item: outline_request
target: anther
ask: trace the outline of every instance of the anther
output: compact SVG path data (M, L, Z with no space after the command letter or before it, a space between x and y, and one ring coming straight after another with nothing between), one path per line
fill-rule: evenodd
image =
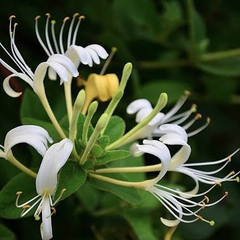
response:
M31 207L31 205L27 205L29 204L25 205L21 208L26 209L27 209Z
M63 20L64 23L70 19L69 17L65 17Z
M206 121L209 125L210 122L210 120L209 116L206 120Z
M20 195L24 192L21 191L19 191L15 193L17 194L15 195Z
M46 13L45 15L49 18L51 17L50 13Z
M63 190L62 188L60 195L63 195L66 191L67 189L65 187Z
M16 16L15 15L11 15L9 18L9 20L13 20L11 19L16 18Z
M196 120L202 118L202 115L199 113L197 113L195 117Z
M215 182L215 184L220 186L221 187L222 186L220 182Z
M202 204L202 207L200 208L205 209L206 205L204 201ZM207 202L208 202L208 201L207 200Z
M209 197L205 196L204 197L207 203L210 201Z
M37 20L42 17L39 15L35 17L35 20Z
M57 212L55 207L51 207L52 213L51 215L56 213Z
M77 17L79 14L80 13L75 13L74 15L73 13L73 18Z
M184 91L184 95L189 96L191 94L190 91L186 90Z
M84 19L85 19L85 16L81 15L80 17L79 15L79 20Z
M227 192L225 192L225 196L228 196L229 193Z

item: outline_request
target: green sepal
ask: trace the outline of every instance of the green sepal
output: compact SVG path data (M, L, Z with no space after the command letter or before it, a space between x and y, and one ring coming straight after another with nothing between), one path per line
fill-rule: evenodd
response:
M89 182L95 187L101 190L113 193L114 194L126 201L132 204L137 204L141 203L142 199L140 194L138 190L134 188L126 187L118 185L103 181L95 179L96 178L91 178L91 179ZM107 177L124 181L128 181L127 179L120 174L119 173L116 173L112 174L108 174Z
M117 116L112 116L110 119L108 124L103 134L108 136L110 140L109 144L115 142L117 140L121 137L122 137L125 131L125 123L123 119Z
M105 150L98 145L99 144L94 144L91 150L91 154L95 156L96 158L100 158L101 157L105 154Z
M55 194L55 199L58 198L61 193L62 189L66 189L60 200L62 200L66 198L72 194L76 191L83 185L86 180L87 175L85 171L75 162L71 161L68 161L62 168L60 173L59 176L59 180L57 190Z
M131 155L129 151L125 150L110 150L112 151L108 151L103 157L97 159L97 163L95 164L99 165L103 165L110 162L117 160L123 159L130 156Z

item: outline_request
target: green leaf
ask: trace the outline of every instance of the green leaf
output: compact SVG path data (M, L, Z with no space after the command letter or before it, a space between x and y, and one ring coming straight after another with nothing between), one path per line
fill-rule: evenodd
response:
M19 191L23 192L22 193L19 199L19 204L21 204L31 199L35 196L37 195L35 187L35 179L29 176L24 173L20 173L20 174L11 179L2 189L0 193L0 215L1 217L11 219L20 218L20 217L22 210L21 208L17 208L15 204L17 196L16 193ZM33 211L30 211L29 215L33 214Z
M102 165L108 163L112 161L123 159L130 156L131 155L129 151L123 150L111 150L113 151L109 151L102 157L97 159L97 165Z
M87 175L85 171L75 162L71 161L68 161L63 167L61 170L59 178L59 181L57 189L55 196L58 197L63 189L67 189L66 190L62 196L61 199L62 200L66 198L75 192L83 185L86 180Z
M170 104L175 103L184 92L186 90L191 90L191 88L188 84L181 82L173 80L158 80L160 81L155 80L145 84L141 87L140 97L148 99L151 103L156 103L159 97L159 93L164 92L168 93L168 104Z
M105 130L104 135L107 135L109 138L111 143L117 140L124 134L125 130L125 123L123 119L117 116L112 116Z
M101 190L107 191L112 193L116 195L126 201L132 204L138 204L142 202L141 196L138 190L134 188L126 187L125 187L107 182L95 179L96 178L91 178L90 183L95 187ZM120 174L108 174L107 176L111 178L120 180L127 181L127 179Z
M99 190L95 188L87 181L76 191L76 195L80 200L86 208L87 210L91 212L95 210L99 201Z
M225 76L230 76L228 77L234 76L238 76L240 73L240 56L236 56L229 58L216 60L212 61L204 62L198 64L197 67L206 72L216 75Z
M4 225L0 224L0 240L15 240L16 238L15 234L10 230L6 227Z
M126 212L125 210L124 213L122 215L129 223L132 227L139 240L157 240L156 236L154 234L153 227L151 223L151 215L134 211Z
M31 90L30 89L26 89L26 90L24 93L22 102L20 110L20 115L21 119L28 117L41 120L48 121L49 121L49 118L44 109L37 95Z

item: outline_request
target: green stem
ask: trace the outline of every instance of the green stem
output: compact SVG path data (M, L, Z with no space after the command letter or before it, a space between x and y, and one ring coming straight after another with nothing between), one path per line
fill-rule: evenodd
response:
M98 169L93 172L95 173L128 173L145 172L149 172L160 171L162 165L160 164L157 164L149 166L129 167L124 167L108 168Z
M38 94L38 96L45 110L54 126L57 131L61 137L62 139L66 138L66 136L57 120L51 108L46 96L45 91L41 91L41 94Z
M104 114L102 114L97 123L92 134L87 142L87 144L81 157L80 161L80 165L83 165L87 160L87 158L91 150L97 139L100 134L101 131L105 126L107 122L108 116L105 112Z
M164 108L167 102L167 94L162 92L155 107L149 115L123 136L119 139L106 147L106 150L109 150L114 149L118 147L123 144L125 144L129 141L132 140L131 137L134 134L148 124L156 115L158 113Z
M115 179L100 175L92 173L89 173L89 176L99 180L104 181L109 183L126 187L132 187L136 188L145 189L151 184L153 183L154 179L142 181L140 182L132 182L119 180Z
M8 154L8 158L6 159L10 162L16 167L23 172L34 178L36 178L37 174L22 164L15 158L11 151Z
M71 81L67 82L64 82L64 86L65 98L67 111L69 123L70 124L72 117L72 101L71 86Z

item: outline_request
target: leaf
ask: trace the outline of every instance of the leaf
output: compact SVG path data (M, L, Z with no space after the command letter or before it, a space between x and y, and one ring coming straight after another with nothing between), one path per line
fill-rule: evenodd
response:
M130 156L131 155L129 151L123 150L111 150L113 151L109 151L102 157L97 159L97 165L103 165L112 161L123 159Z
M131 225L139 240L157 240L156 236L154 236L153 225L152 227L151 220L151 215L134 211L126 212L125 210L124 213L122 215L129 223Z
M240 73L240 56L236 56L230 58L204 62L198 64L197 67L204 71L215 75L226 76L230 77L233 76L238 76Z
M20 217L22 210L21 208L17 208L15 204L17 196L16 193L19 191L23 192L22 193L19 199L19 204L21 204L31 199L35 196L37 195L35 187L35 179L29 176L24 173L20 173L20 174L11 179L2 189L0 193L0 215L1 217L11 219L20 218ZM34 213L31 210L28 216Z
M26 89L26 90L24 93L22 102L20 110L20 115L21 119L28 117L31 118L47 121L49 121L49 118L44 109L38 97L32 90L28 89Z
M155 80L145 84L141 87L140 97L148 99L151 103L156 103L159 97L159 93L164 92L168 93L168 104L171 104L176 102L186 89L187 90L191 91L191 87L188 84L181 82L173 80L158 80L160 81Z
M125 123L123 119L117 116L112 116L105 130L104 135L107 135L109 137L110 141L110 143L115 142L117 140L124 134L125 130Z
M0 224L0 240L15 240L16 238L15 234L10 230L6 227L4 225Z
M141 196L138 190L134 188L126 187L125 187L107 182L95 179L96 178L91 178L91 179L89 182L95 187L101 190L107 191L112 193L116 195L126 201L132 204L137 204L141 203ZM118 179L121 180L126 181L128 180L121 175L122 174L108 174L107 176L114 179Z
M75 162L71 161L68 161L63 167L61 170L59 178L59 181L56 193L55 194L56 197L58 197L63 189L67 189L66 190L62 196L61 199L62 200L66 198L75 192L83 185L86 180L87 175L85 171Z

